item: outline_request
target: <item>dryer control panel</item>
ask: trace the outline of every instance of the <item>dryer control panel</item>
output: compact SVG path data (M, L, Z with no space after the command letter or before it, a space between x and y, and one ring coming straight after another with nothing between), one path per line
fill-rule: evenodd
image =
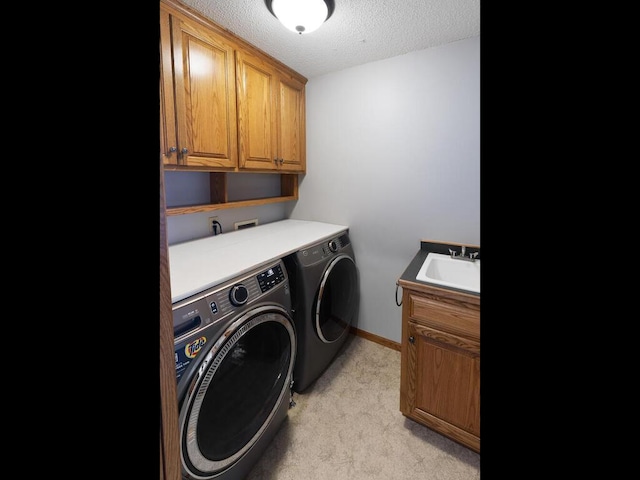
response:
M348 234L346 232L337 237L326 240L301 250L295 254L302 266L309 266L321 261L332 255L336 255L343 248L351 243Z

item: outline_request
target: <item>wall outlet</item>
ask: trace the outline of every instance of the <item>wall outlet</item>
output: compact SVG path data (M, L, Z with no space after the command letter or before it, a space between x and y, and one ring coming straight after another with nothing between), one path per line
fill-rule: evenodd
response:
M214 235L214 227L213 229L214 223L212 222L216 221L220 222L219 221L217 216L213 216L208 218L208 228L209 234ZM221 233L220 231L220 227L218 227L218 229L217 234Z

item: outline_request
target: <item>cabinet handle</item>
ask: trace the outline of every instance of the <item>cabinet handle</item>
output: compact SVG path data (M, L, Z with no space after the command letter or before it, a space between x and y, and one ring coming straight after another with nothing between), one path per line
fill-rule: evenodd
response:
M412 336L410 336L409 339L409 343L414 344L415 342L415 338Z
M188 149L185 147L184 146L181 150L182 155L183 154L187 154L188 153Z
M178 149L174 146L173 146L169 148L169 155L167 156L170 156L170 154L176 152L177 150Z
M284 161L283 157L282 159L281 157L279 160L280 165L282 165Z

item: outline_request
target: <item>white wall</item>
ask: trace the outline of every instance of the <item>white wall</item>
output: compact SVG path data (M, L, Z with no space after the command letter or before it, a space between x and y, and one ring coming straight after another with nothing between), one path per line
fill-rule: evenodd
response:
M307 173L300 181L299 200L286 205L286 217L348 225L360 274L361 300L358 328L397 342L401 340L401 308L395 305L396 282L419 248L421 239L480 244L480 37L474 37L442 46L415 52L310 79L306 87Z

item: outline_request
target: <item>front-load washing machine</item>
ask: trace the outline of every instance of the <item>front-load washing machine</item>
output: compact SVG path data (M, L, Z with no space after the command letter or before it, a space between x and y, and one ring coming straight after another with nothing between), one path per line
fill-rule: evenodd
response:
M184 479L215 479L234 480L244 478L258 460L286 417L292 400L292 376L297 346L295 327L291 314L291 297L287 271L281 259L268 265L183 300L173 305L174 336L182 475Z
M355 325L359 308L359 281L353 248L347 231L286 256L283 260L289 273L289 278L292 294L292 309L296 329L298 346L293 377L293 391L302 392L321 375L330 364L347 338L351 326Z

